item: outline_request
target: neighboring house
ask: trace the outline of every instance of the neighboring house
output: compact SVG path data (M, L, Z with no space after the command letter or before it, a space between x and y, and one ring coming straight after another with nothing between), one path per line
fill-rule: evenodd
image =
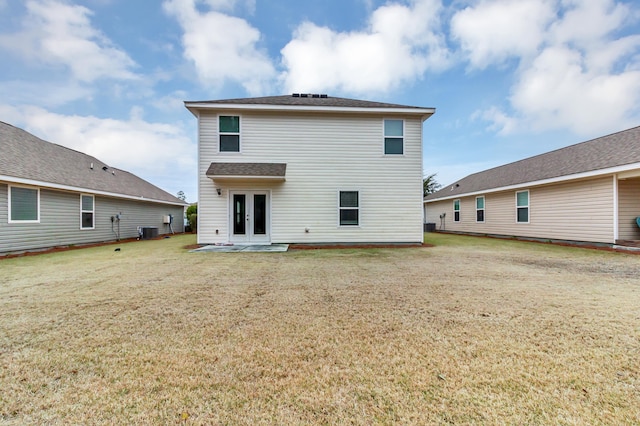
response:
M630 245L632 240L640 240L640 229L635 219L640 215L640 126L613 134L546 153L468 176L425 198L425 222L436 223L437 228L449 231L543 239Z
M160 235L171 232L183 232L183 215L185 203L170 194L130 173L110 167L94 157L40 139L25 131L0 121L0 253L30 250L61 246L76 245L138 237L138 227L149 227L147 235L154 235L156 226ZM173 223L168 224L167 216L173 216Z
M198 118L199 187L198 222L198 242L202 244L337 243L419 243L423 242L422 221L422 123L434 113L435 109L339 98L322 95L293 94L284 96L192 102L185 102L186 107Z

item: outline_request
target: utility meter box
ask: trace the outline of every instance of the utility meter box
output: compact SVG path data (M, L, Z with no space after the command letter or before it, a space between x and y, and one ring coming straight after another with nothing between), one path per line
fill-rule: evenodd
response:
M171 222L171 216L169 215L164 215L163 218L163 223L166 224L170 224Z

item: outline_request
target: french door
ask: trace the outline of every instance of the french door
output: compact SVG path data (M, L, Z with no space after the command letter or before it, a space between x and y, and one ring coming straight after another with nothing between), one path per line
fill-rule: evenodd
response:
M270 244L269 191L231 191L230 194L230 240L232 243L259 244Z

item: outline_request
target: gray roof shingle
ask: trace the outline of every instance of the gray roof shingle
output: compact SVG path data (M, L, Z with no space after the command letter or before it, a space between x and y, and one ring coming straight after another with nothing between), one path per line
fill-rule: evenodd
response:
M425 201L429 201L498 188L589 172L636 163L640 163L640 126L552 151L477 173L468 176L426 197Z
M387 103L350 99L317 94L297 94L300 96L291 95L245 98L218 100L196 101L187 101L186 104L227 104L250 105L268 105L291 106L335 107L356 108L369 108L412 109L421 110L425 109L424 107L410 106Z
M0 176L7 176L84 189L88 191L97 191L164 202L184 204L181 200L148 182L126 171L111 167L94 157L41 139L21 129L0 121Z
M282 163L222 163L212 162L205 175L212 177L221 177L226 176L230 177L237 176L268 177L280 178L285 176L286 172L286 164Z

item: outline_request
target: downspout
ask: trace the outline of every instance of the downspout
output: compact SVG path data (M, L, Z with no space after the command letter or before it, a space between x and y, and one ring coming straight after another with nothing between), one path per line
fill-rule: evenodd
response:
M613 227L613 244L615 244L619 238L619 194L618 179L618 175L614 173L613 178L613 222L614 220Z

